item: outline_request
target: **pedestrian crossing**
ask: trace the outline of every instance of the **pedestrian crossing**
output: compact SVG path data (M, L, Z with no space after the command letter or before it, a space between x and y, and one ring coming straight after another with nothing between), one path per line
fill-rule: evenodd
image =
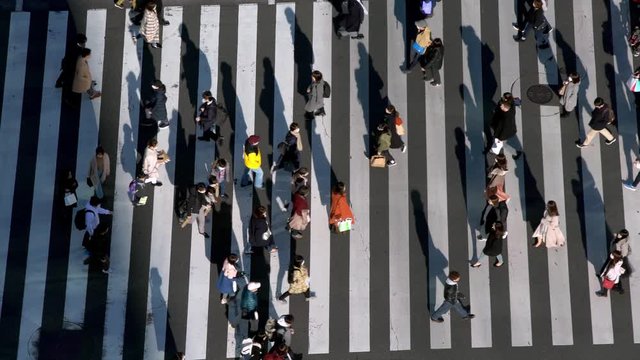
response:
M224 257L230 253L245 254L250 214L258 203L267 206L278 253L241 255L241 266L251 279L262 283L259 293L260 323L290 312L295 315L293 349L310 358L417 358L446 351L459 357L484 348L506 355L512 348L536 350L565 346L596 355L606 343L631 352L640 341L640 281L635 275L623 280L627 293L599 299L597 273L607 257L607 239L622 227L640 235L635 219L640 199L619 182L635 176L632 164L638 150L636 101L624 84L635 65L625 41L633 8L621 0L598 4L574 0L569 4L552 3L544 14L555 29L548 49L536 50L531 41L520 44L512 40L513 2L502 0L440 2L428 22L434 37L442 37L446 52L441 87L432 87L417 71L405 76L400 69L406 54L405 34L414 34L411 2L364 1L369 13L361 27L364 40L339 39L332 33L336 7L325 1L266 4L165 6L161 50L131 40L136 30L128 23L128 11L92 9L82 14L63 12L13 12L0 35L7 37L0 123L0 156L6 172L0 181L0 328L7 329L0 341L0 358L26 359L38 350L37 338L77 323L83 328L82 358L121 359L167 359L180 350L190 359L237 358L248 327L236 302L221 306L215 285ZM486 261L478 269L467 266L483 249L475 238L484 201L485 126L498 98L506 90L524 99L517 113L518 141L526 155L510 162L505 186L511 198L504 255L508 266L498 269ZM111 270L108 276L83 266L82 233L72 227L72 213L61 204L60 172L71 169L82 184L98 143L111 155L113 169L105 184L105 208L113 209L110 250ZM302 165L309 168L311 221L303 239L291 240L285 227L288 215L283 205L290 200L290 178L282 171L268 174L277 146L294 120L302 126ZM181 229L173 206L187 186L206 180L214 158L227 158L237 182L227 185L228 199L217 207L206 225L212 239L204 239L194 227ZM85 32L92 54L88 64L103 96L93 100L84 95L78 108L67 106L54 86L60 60L78 32ZM370 168L365 155L375 142L373 133L387 103L393 103L405 121L407 153L394 152L398 165L385 170ZM162 187L153 187L147 206L132 207L126 191L149 138L155 137L173 160L159 170ZM548 84L553 90L572 68L583 77L577 117L560 119L556 101L539 106L526 98L531 84ZM608 147L597 142L581 150L572 145L588 125L593 99L599 95L612 105L618 117L618 142ZM442 301L444 280L451 269L462 273L461 287L476 318L468 323L446 315L444 323L429 322L429 315ZM210 90L230 114L221 127L224 143L197 142L201 130L192 122L204 90ZM549 199L557 201L566 247L540 250L530 246L530 238ZM339 180L347 184L356 227L349 235L332 234L327 227L331 188ZM251 134L260 134L266 190L241 188L243 142ZM293 297L285 305L275 299L286 290L291 253L306 257L315 298L310 303ZM167 85L168 130L143 126L141 103L149 98L155 78ZM325 104L326 115L304 120L304 93L313 69L320 70L333 89ZM592 47L609 35L610 52ZM609 19L610 32L599 34L602 19ZM630 264L639 264L639 254L630 253ZM46 34L41 43L29 40L38 33ZM497 20L477 16L482 13L497 13Z

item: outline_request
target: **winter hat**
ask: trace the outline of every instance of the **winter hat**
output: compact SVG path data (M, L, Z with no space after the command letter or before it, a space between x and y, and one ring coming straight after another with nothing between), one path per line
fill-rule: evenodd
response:
M247 140L250 145L254 146L258 145L261 139L258 135L252 135L250 136L249 136L248 140Z
M258 290L261 286L261 284L257 282L250 282L247 286L247 287L249 291L254 291Z
M422 19L415 22L416 27L421 28L427 28L428 26L426 19Z

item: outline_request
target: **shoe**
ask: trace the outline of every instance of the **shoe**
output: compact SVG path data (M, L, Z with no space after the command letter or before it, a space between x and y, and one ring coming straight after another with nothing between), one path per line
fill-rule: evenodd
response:
M537 240L533 245L533 247L540 247L542 243L542 241L541 240Z
M110 272L110 270L103 269L101 270L103 274L109 274Z
M89 257L87 258L83 261L84 266L85 265L88 265L90 262L90 257Z
M220 302L220 303L224 305L227 304L228 301L227 298L222 298Z
M391 167L397 165L396 161L388 161L387 164L388 167Z
M605 141L606 146L607 145L610 145L616 142L617 140L617 138L613 138L613 139Z
M91 100L101 97L101 93L100 91L96 91L91 97L90 95L90 100Z
M587 146L588 145L584 145L580 139L575 142L576 146L576 147L580 148L583 148Z
M282 304L287 304L287 300L285 299L278 299L278 301Z
M122 5L115 3L114 4L115 7L120 9L124 9L124 7Z
M430 82L431 85L435 87L441 86L441 83L439 82L435 82L434 81Z
M505 263L497 261L494 263L494 267L500 267Z
M363 34L359 34L355 36L350 37L352 38L350 39L363 39L364 37L364 35Z
M537 47L540 49L548 49L550 47L549 43L545 43L540 45Z
M487 240L488 239L481 236L480 236L477 238L478 242L486 242Z
M480 267L482 264L478 262L475 263L470 265L471 267L476 268Z
M210 235L207 233L205 232L201 234L205 237L203 238L210 238Z
M157 186L159 187L163 185L162 182L158 181L157 180L155 184L152 185Z
M519 160L520 156L521 157L523 153L522 151L516 151L516 154L512 156L513 160Z
M516 35L512 37L514 38L513 39L517 42L523 42L527 39L525 37L521 37L517 35Z
M165 129L166 129L170 126L168 125L170 124L166 123L159 122L158 124L158 128L162 130Z
M166 20L163 20L162 23L162 25L166 26L171 24L170 23L170 22Z
M607 293L603 293L602 291L596 291L595 294L599 297L606 297L608 296Z
M309 301L313 300L316 296L314 295L309 296L311 297L305 298L305 301L309 302Z
M625 292L624 288L620 288L622 287L616 289L616 290L620 295L621 293L621 295L625 293Z
M562 111L560 115L561 118L564 118L569 116L570 114L569 112L563 111Z
M201 136L197 138L197 139L201 141L205 141L209 142L211 140L207 137Z
M407 148L406 145L403 145L401 149L401 152L404 153L405 153Z
M623 187L631 191L635 191L637 190L636 187L633 186L633 184L627 183L623 183Z
M516 31L520 31L520 29L518 25L516 24L518 23L512 23L513 30L514 28Z
M475 318L475 314L468 314L468 315L463 317L462 319L467 320L469 320Z
M159 43L154 43L150 45L152 46L150 47L157 48L162 48L161 44Z
M438 322L436 323L440 323L444 322L444 319L442 317L440 317L436 319L431 318L431 321Z

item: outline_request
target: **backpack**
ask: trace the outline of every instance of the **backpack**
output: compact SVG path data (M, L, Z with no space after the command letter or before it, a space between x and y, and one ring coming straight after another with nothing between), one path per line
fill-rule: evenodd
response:
M328 82L325 81L323 87L323 97L325 98L329 98L331 93L331 88Z
M75 216L74 221L75 227L79 230L86 230L86 218L85 216L87 211L93 213L95 217L96 216L94 212L85 208L85 209L78 210Z

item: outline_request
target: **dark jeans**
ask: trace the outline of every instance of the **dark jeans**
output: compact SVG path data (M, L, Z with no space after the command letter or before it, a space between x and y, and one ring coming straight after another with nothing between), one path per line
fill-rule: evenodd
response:
M386 161L389 162L395 162L395 160L394 158L388 150L383 150L385 151L381 151L381 155L385 156Z
M637 187L640 182L640 171L636 176L634 180L633 181L632 185L635 187Z
M283 300L287 298L287 297L291 295L288 290L286 292L282 294L279 298L279 300ZM306 297L304 298L309 298L310 296L310 288L309 288L302 294Z
M425 81L430 81L431 79L434 83L439 84L441 83L441 79L440 77L439 70L434 68L430 66L423 69L423 70L425 77Z

